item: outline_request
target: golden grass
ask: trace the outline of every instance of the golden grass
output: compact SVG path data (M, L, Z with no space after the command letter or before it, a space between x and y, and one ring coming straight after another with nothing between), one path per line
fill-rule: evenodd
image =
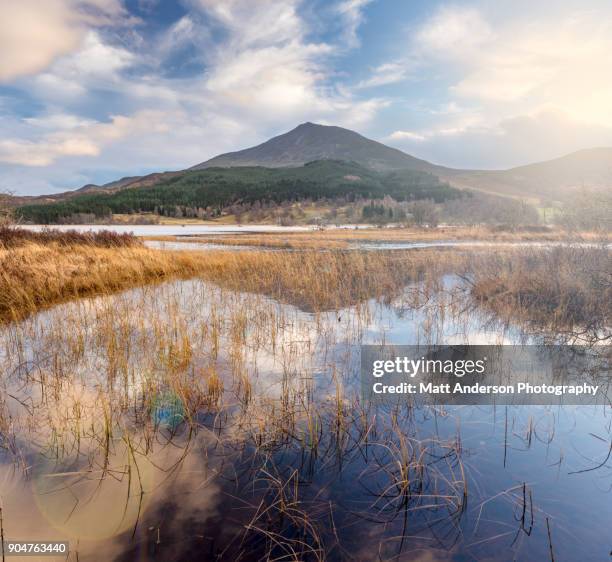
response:
M132 287L174 278L200 277L231 289L264 294L312 311L343 307L366 299L397 293L407 282L428 271L434 273L436 264L447 264L460 258L441 251L407 253L389 252L343 252L339 251L287 253L218 251L210 252L159 251L142 247L125 247L107 248L84 244L67 245L27 243L16 248L0 249L0 319L18 319L52 304L79 297L105 294Z
M171 276L190 276L196 273L197 259L182 253L171 255L140 247L102 248L84 244L65 245L28 243L20 247L11 249L0 249L0 317L7 319L19 318L55 303L78 297L112 292L146 283L155 282Z
M406 284L417 279L436 282L443 272L463 273L471 271L474 279L473 294L479 301L503 316L522 321L528 320L559 330L582 325L591 333L611 325L612 290L609 276L610 250L596 248L514 249L478 252L436 248L415 251L351 252L335 249L326 251L306 249L300 252L232 251L187 252L153 250L138 245L108 248L84 243L46 243L26 242L17 247L0 249L0 320L18 319L56 303L84 296L103 295L129 288L174 278L199 277L231 290L262 294L311 312L337 309L356 304L371 298L388 299L398 295Z
M0 226L0 248L6 249L15 248L30 243L34 243L44 245L54 243L64 247L77 244L84 244L96 247L114 248L119 247L141 247L143 241L131 234L120 234L112 231L104 230L97 232L80 232L73 230L64 231L49 229L45 229L38 231L33 231L11 226Z
M370 298L394 295L407 283L428 271L435 272L437 264L447 264L451 254L438 252L434 261L433 253L412 253L384 252L370 253L330 251L326 252L307 251L291 254L264 252L211 252L205 267L200 272L201 276L227 288L265 294L311 311L341 308Z

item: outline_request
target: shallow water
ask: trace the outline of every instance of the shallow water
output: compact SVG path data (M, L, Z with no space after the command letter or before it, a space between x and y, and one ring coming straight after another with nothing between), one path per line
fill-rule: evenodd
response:
M584 243L557 241L545 241L541 242L533 241L509 242L497 241L467 240L454 241L452 240L436 240L438 241L418 242L356 242L351 245L356 249L365 250L397 250L427 248L442 247L460 247L493 248L498 247L502 248L506 247L515 248L548 248L563 247L586 248L599 248L603 245L595 243ZM612 249L612 244L607 244L603 246L608 249Z
M154 249L166 250L193 251L202 251L219 250L228 251L261 250L265 248L248 245L233 245L209 243L204 243L181 241L172 241L144 240L144 246Z
M552 541L555 560L606 560L610 551L612 464L605 462L612 437L610 408L582 406L547 407L453 406L393 408L362 403L359 396L359 343L396 343L493 344L534 342L539 336L503 322L474 307L458 279L445 276L437 286L409 285L401 296L386 303L371 301L354 307L314 315L263 296L225 291L199 280L176 282L58 306L0 332L0 363L3 375L1 478L4 536L13 539L65 539L71 541L71 559L105 560L238 560L283 559L466 561L471 560L548 560Z
M79 232L96 232L107 230L121 234L132 233L137 236L182 236L253 233L309 232L319 228L314 226L295 226L261 225L252 224L244 225L198 224L178 224L174 225L22 225L23 228L38 231L45 229L60 230L60 231L75 230ZM372 228L371 225L349 225L330 226L326 228L356 229Z
M441 241L413 242L408 241L402 242L351 242L347 250L363 251L410 250L432 248L482 248L486 249L495 248L532 248L549 249L559 247L588 248L601 248L602 244L590 243L562 242L509 242L487 241L449 241L439 240ZM221 250L228 251L296 251L293 249L289 250L275 247L258 246L243 244L241 245L177 240L171 241L146 240L144 244L148 247L155 249L170 250L199 251ZM612 244L606 244L605 248L612 249Z

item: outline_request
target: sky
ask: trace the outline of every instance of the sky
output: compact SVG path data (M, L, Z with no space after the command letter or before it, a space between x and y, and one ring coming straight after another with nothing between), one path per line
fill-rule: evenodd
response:
M454 2L425 0L0 0L0 189L20 194L46 194L155 171L182 169L221 153L252 146L307 121L342 126L431 162L459 168L505 168L557 157L579 149L612 145L612 8L610 0L556 0L552 3L521 0L467 0Z

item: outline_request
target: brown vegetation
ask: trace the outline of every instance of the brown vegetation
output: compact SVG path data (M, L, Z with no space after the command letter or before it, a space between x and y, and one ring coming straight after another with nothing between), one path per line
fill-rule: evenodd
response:
M553 332L585 336L594 341L608 340L612 338L610 331L612 324L612 256L607 248L558 247L545 251L521 251L490 255L474 270L473 295L480 301L501 315L547 327Z
M442 269L452 269L450 264L457 264L463 259L448 252L355 252L330 251L326 252L307 251L299 253L248 252L210 252L199 274L206 279L231 289L264 294L298 306L304 310L315 311L341 308L371 298L391 297L396 294L409 282L427 274L436 279Z
M45 244L32 242L21 244L15 247L0 249L0 318L18 318L55 303L77 297L106 293L163 279L171 275L183 276L194 275L196 271L193 261L186 255L181 254L174 256L136 246L103 247L92 244L54 242Z
M581 328L591 334L610 327L612 295L610 251L604 248L561 247L545 249L506 249L502 252L479 252L437 248L417 251L347 252L337 247L351 235L367 240L374 233L366 231L335 231L315 236L310 250L305 235L297 234L290 238L289 244L304 244L302 252L230 251L187 252L158 251L143 247L136 238L109 233L85 234L45 231L38 233L7 229L0 229L0 317L18 318L57 302L81 296L102 294L172 278L200 277L231 290L263 294L310 311L337 309L373 298L389 298L398 294L407 283L422 278L436 280L442 272L472 273L474 297L505 317L534 322L557 331ZM246 235L238 238L242 243L263 243L264 237ZM330 241L338 243L336 249L316 250L317 246L334 246ZM390 236L402 239L403 231L389 231Z
M422 533L433 522L457 541L468 503L480 509L497 499L507 503L510 520L520 530L535 511L526 484L515 486L487 499L475 481L458 431L424 436L418 420L421 414L437 423L451 414L438 407L421 412L408 404L388 409L365 404L353 385L354 365L351 353L377 312L375 303L338 314L305 314L296 308L276 306L261 294L311 310L337 309L369 298L394 296L412 279L434 286L443 271L460 273L473 284L472 294L507 317L583 322L596 313L598 325L610 320L610 251L578 248L497 253L433 249L410 252L348 252L340 250L291 252L177 252L152 250L135 243L109 245L90 239L42 234L0 247L0 317L16 318L50 304L82 295L95 295L175 277L200 277L212 282L170 283L112 298L78 302L6 327L0 341L8 352L1 357L8 399L0 402L0 445L22 463L30 485L8 490L15 514L16 503L50 508L65 529L73 519L116 530L157 529L156 553L176 560L176 546L191 540L161 541L155 506L168 513L161 490L188 507L207 508L208 489L220 493L224 531L217 535L211 518L205 532L220 542L212 553L226 559L325 560L329 552L368 547L356 558L390 558L392 546L400 551L410 532L419 545L432 539ZM423 291L433 323L443 315L466 315L467 303L452 292L440 302ZM102 497L112 497L120 508L114 512L97 507Z
M28 243L45 244L55 243L61 246L70 246L76 244L82 244L108 248L141 246L143 242L131 234L121 234L110 231L88 232L81 233L74 230L63 231L48 229L44 229L40 231L33 231L25 229L6 226L0 226L0 248L14 248Z
M452 260L451 255L436 251L436 262L431 253L421 252L408 254L395 252L349 253L339 251L288 253L252 252L173 252L148 249L121 237L116 240L125 244L108 244L115 239L100 235L85 243L74 233L43 243L23 240L0 247L0 318L18 318L55 303L77 297L102 294L175 277L185 278L198 276L231 289L263 294L315 311L345 306L365 299L396 293L409 281L427 270L434 272L434 262L442 266Z

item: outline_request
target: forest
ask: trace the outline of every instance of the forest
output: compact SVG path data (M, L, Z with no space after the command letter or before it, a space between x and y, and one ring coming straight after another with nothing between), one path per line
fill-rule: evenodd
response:
M370 170L352 162L320 160L295 168L273 168L255 167L215 168L186 172L152 186L130 188L110 193L76 195L69 199L49 204L24 205L15 210L21 221L43 224L61 223L78 214L88 214L100 219L115 214L152 213L163 216L174 216L178 207L185 216L194 215L198 209L205 209L208 216L217 216L237 205L247 206L307 200L333 200L339 198L346 200L365 199L377 200L390 197L397 201L429 200L439 203L460 197L462 192L442 182L432 174L410 170L383 173Z

